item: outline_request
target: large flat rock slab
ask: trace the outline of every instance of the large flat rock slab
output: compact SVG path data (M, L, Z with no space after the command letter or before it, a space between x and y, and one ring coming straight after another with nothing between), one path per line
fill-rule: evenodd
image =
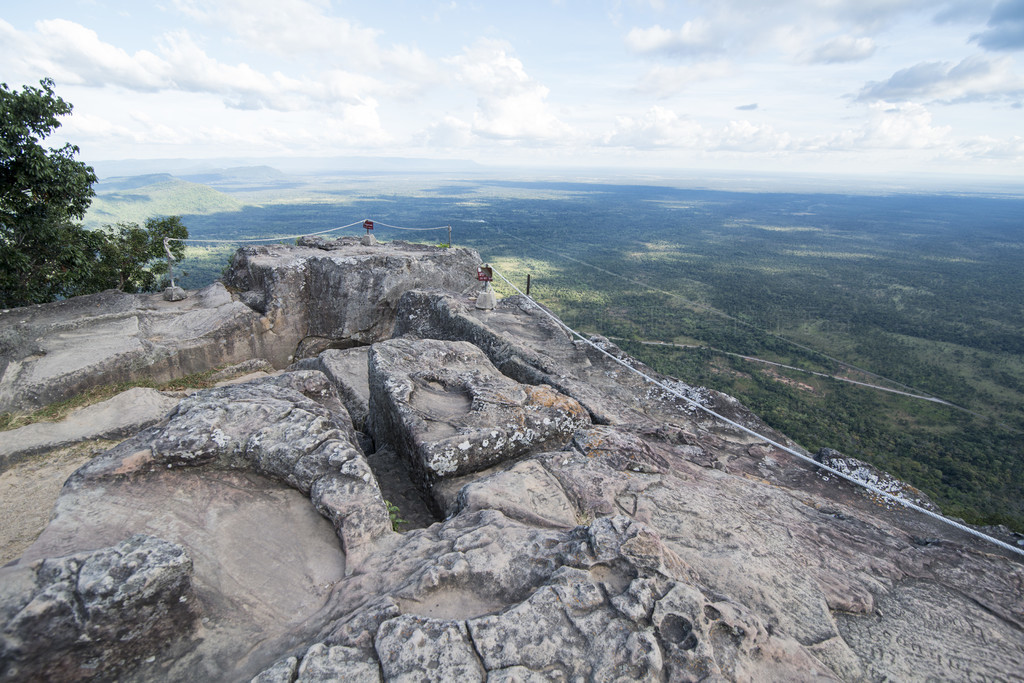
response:
M370 427L373 433L388 440L429 482L471 473L526 454L563 446L577 429L589 423L589 418L578 402L546 386L523 385L501 374L478 348L468 342L396 339L374 345L370 352Z
M221 283L216 283L178 302L168 302L159 294L126 294L115 290L44 305L13 309L0 313L0 411L23 411L63 400L93 386L148 378L160 382L227 364L274 355L276 340L268 334L269 326L260 315L231 296Z
M99 439L113 439L128 436L160 421L178 404L179 399L149 388L136 387L121 393L108 400L75 411L61 421L36 423L0 433L0 472L6 470L9 465L29 455L59 448L83 441Z

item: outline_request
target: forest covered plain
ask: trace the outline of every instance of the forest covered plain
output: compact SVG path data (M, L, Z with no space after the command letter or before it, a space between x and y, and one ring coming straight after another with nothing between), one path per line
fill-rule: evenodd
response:
M948 514L976 524L1003 524L1024 533L1024 194L891 191L852 192L709 189L658 178L622 181L446 173L344 173L296 176L261 167L106 179L85 222L91 226L179 213L194 239L240 239L313 233L371 218L377 221L376 238L444 243L448 231L402 232L379 224L418 228L452 225L453 244L472 247L521 289L531 274L531 294L581 332L612 337L624 350L661 372L736 396L771 425L810 450L829 447L877 465L923 490ZM238 245L193 242L178 269L179 283L194 288L216 280ZM842 377L932 399L926 400L845 382ZM748 356L817 373L812 374L739 357ZM508 295L512 289L499 280L497 290ZM358 226L331 234L360 234Z

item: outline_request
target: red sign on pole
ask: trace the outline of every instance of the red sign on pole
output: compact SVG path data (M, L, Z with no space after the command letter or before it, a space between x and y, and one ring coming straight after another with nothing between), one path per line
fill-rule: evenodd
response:
M363 227L368 231L369 231L373 230L374 226L374 224L372 220L366 219L363 223Z
M477 276L478 281L489 282L493 280L493 272L491 267L485 265L478 267L478 271Z

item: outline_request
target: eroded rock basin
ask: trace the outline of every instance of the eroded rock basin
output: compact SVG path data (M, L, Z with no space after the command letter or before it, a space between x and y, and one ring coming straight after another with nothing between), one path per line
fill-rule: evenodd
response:
M332 525L317 513L306 496L292 488L248 471L186 470L159 471L105 484L60 498L54 521L22 557L20 563L109 546L113 540L142 533L183 545L194 564L193 580L202 613L201 627L189 641L180 645L179 659L151 668L144 663L135 676L141 680L164 676L177 680L246 679L272 663L280 651L307 638L335 584L345 576L345 559Z

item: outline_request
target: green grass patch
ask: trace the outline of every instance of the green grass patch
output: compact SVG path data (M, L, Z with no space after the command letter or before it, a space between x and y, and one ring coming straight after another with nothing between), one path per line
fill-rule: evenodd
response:
M191 374L159 384L150 379L141 379L133 381L105 384L90 388L73 397L46 406L29 413L16 413L8 412L0 413L0 431L7 431L38 422L56 422L64 419L75 410L107 400L129 389L139 387L152 388L162 391L180 391L188 389L199 389L210 388L216 384L211 378L223 367L219 367L205 371Z

